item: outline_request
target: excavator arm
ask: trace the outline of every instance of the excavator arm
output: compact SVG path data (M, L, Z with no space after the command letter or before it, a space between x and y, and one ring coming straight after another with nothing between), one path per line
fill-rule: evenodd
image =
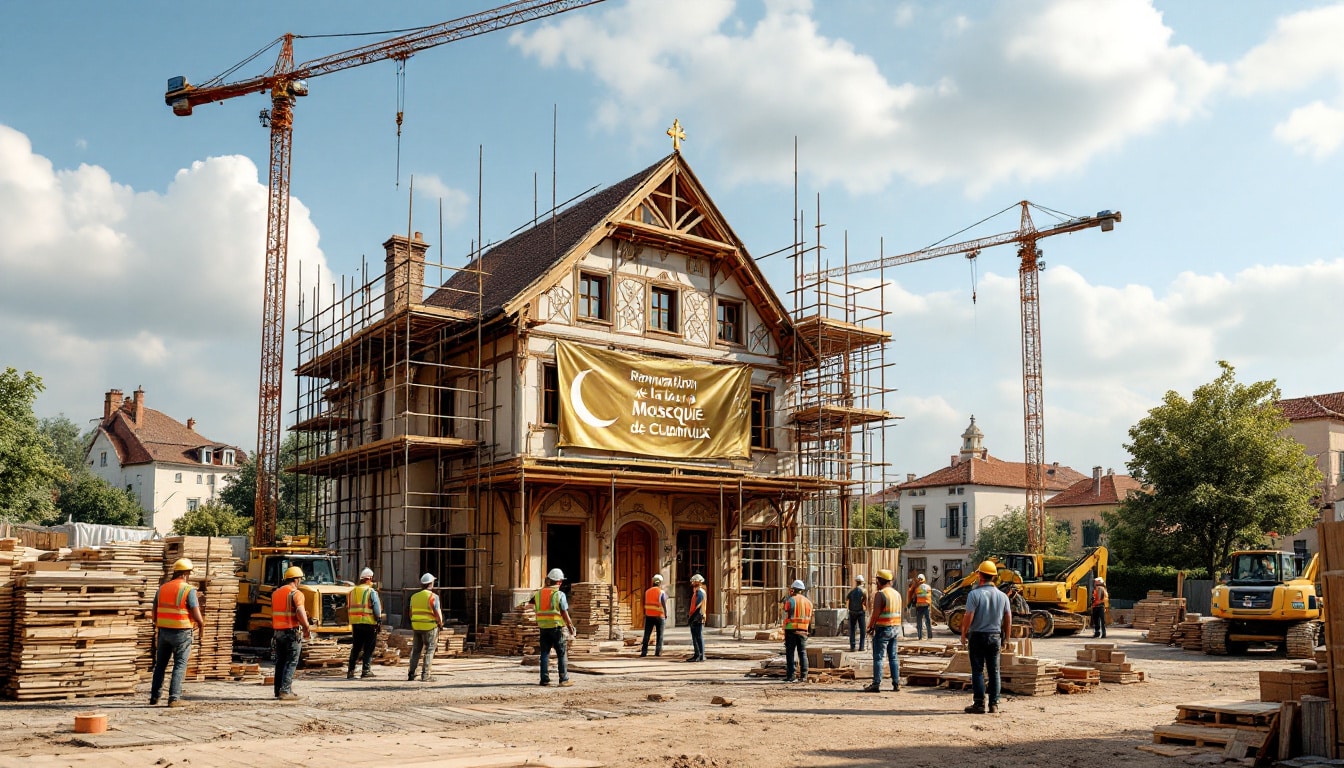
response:
M1069 591L1073 590L1076 585L1091 571L1095 569L1099 578L1105 579L1107 574L1108 552L1105 547L1099 546L1081 556L1060 573L1058 580L1064 583Z

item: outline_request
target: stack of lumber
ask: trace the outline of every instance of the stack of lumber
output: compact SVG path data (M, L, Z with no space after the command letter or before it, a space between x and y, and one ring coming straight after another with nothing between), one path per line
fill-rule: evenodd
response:
M347 644L340 644L334 640L322 638L315 635L310 639L303 640L300 656L300 667L305 669L338 666L343 666L347 663L351 646Z
M1182 746L1195 748L1222 747L1223 759L1243 760L1248 757L1254 758L1264 748L1278 743L1280 704L1248 701L1209 701L1177 705L1177 718L1175 723L1154 728L1152 745L1141 745L1140 749L1160 754L1189 754L1172 751Z
M194 567L189 582L197 588L205 629L199 633L188 664L188 680L229 679L232 666L233 630L239 581L236 575L238 563L233 556L229 539L220 537L175 536L166 538L162 569L165 580L171 577L171 564L184 557L191 559Z
M154 657L154 640L153 607L163 570L164 541L160 540L134 542L110 542L100 547L81 548L73 550L67 559L78 561L80 570L118 571L134 580L139 598L139 608L135 615L138 648L137 669L144 675L152 669Z
M1053 660L1038 658L1032 655L1032 642L1029 637L1004 643L1000 656L1000 677L1003 690L1012 693L1029 696L1054 694L1057 690L1057 679L1060 674L1059 664Z
M1322 619L1325 623L1328 678L1328 704L1333 713L1327 731L1333 734L1334 743L1326 746L1337 755L1344 754L1344 521L1323 521L1317 525L1320 554L1320 581L1323 587L1323 604ZM1303 709L1304 724L1307 707L1304 701ZM1340 504L1336 501L1335 508L1338 516Z
M36 569L47 564L24 563L15 575L11 669L4 688L7 697L23 701L43 699L132 694L138 679L135 666L137 654L135 616L140 604L133 579L116 572Z
M1065 666L1059 667L1059 676L1056 682L1056 689L1058 693L1072 694L1092 691L1100 685L1101 681L1099 670L1087 667Z
M12 634L12 609L14 589L12 574L14 565L24 559L23 548L19 546L17 538L2 538L0 542L0 685L7 679L10 659L10 646Z
M1134 608L1134 618L1132 623L1133 629L1147 629L1152 626L1158 607L1164 605L1173 598L1168 594L1159 590L1150 590L1145 598L1135 603Z
M394 666L398 665L402 657L409 655L409 644L407 644L405 654L400 649L400 641L404 638L409 643L409 637L391 631L385 626L380 626L374 649L373 662L385 666Z
M1174 640L1185 650L1189 651L1202 652L1202 643L1204 618L1199 613L1187 613L1184 620L1177 628Z
M462 624L446 624L442 630L438 632L436 653L436 657L456 657L464 654L467 637L467 626Z
M504 613L499 624L482 627L478 632L474 652L486 655L517 656L535 655L540 653L540 631L536 624L535 609L531 602L518 604L512 611ZM592 652L592 645L582 637L569 639L566 653L571 654ZM460 635L465 642L465 634Z
M1154 605L1148 631L1143 639L1147 642L1167 645L1173 643L1176 627L1184 620L1185 612L1185 598L1166 598Z
M1259 671L1260 700L1266 702L1300 701L1304 695L1328 697L1328 673L1326 669L1304 668L1300 667L1275 671Z
M612 628L619 632L632 625L629 605L614 598L615 592L609 584L601 582L579 582L573 584L569 598L569 611L571 618L580 637L606 637ZM617 614L612 618L613 603Z
M1075 661L1070 662L1070 666L1091 668L1099 671L1101 681L1106 683L1125 684L1141 682L1147 678L1143 671L1135 670L1133 663L1128 661L1125 652L1116 650L1116 643L1087 643L1082 650L1077 651L1077 657Z

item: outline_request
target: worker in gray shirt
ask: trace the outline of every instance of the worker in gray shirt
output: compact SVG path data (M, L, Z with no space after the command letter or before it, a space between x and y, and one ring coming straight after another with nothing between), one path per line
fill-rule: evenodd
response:
M855 577L855 586L847 595L849 625L849 637L850 651L861 651L865 650L866 628L866 613L867 595L864 588L865 578L861 573Z
M979 585L968 594L962 625L961 640L969 653L973 694L973 704L965 708L966 713L973 714L996 713L998 709L1000 690L999 660L1003 640L1010 635L1012 615L1008 598L994 583L997 573L997 565L987 559L978 567ZM988 696L988 710L985 704Z

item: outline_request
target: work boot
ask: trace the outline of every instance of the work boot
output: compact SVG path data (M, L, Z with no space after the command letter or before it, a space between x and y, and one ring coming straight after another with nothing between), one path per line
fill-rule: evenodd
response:
M964 712L968 714L985 714L987 709L982 705L973 704L964 708Z
M786 677L783 681L783 683L788 684L795 683L797 680L793 677Z
M372 670L368 668L364 668L361 674L361 678L371 678L375 676Z
M569 687L573 686L573 682L567 679L559 682L558 687Z
M997 704L990 704L988 707L988 712L992 714L999 711Z
M189 706L186 702L179 699L169 699L167 706L171 708L180 708Z
M346 679L351 680L355 678L355 674L353 668L347 670Z
M407 679L410 683L411 682L415 681L415 673L411 672Z
M299 700L303 697L295 693L290 692L282 692L277 698L282 701L295 701Z
M881 692L881 687L877 684L870 684L863 688L861 692L865 692L876 693Z
M539 685L543 687L547 687L551 684L549 680L543 680L539 682Z
M149 701L149 706L157 706L160 700L159 697L152 697Z
M420 676L420 681L423 682L430 682L432 678L431 677L431 676L427 674Z

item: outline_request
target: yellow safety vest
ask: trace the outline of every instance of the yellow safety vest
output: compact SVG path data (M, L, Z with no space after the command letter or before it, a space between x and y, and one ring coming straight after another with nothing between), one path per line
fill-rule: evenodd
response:
M359 584L353 588L350 594L348 610L349 619L352 624L377 624L373 611L372 595L374 591L372 585Z
M926 606L930 605L931 599L931 587L926 583L920 583L916 590L916 605L921 606Z
M410 600L411 612L411 625L414 630L430 630L438 627L438 620L435 614L434 607L437 603L437 597L428 589L415 593Z

